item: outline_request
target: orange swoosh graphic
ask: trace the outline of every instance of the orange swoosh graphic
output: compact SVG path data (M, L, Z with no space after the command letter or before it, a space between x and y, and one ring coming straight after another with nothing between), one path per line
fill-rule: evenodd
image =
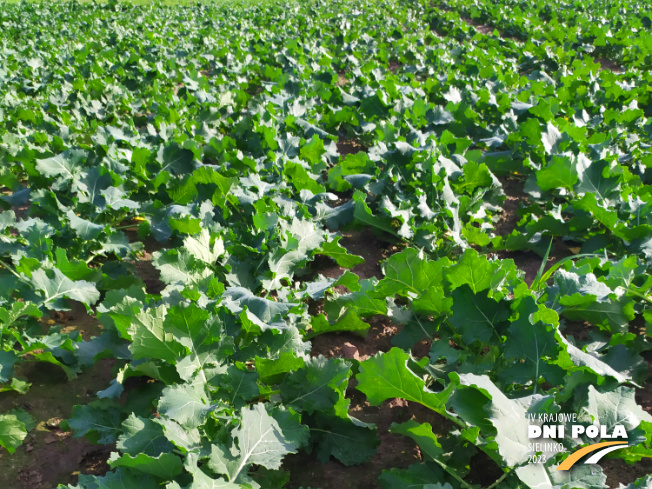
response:
M557 468L556 470L568 470L580 459L587 454L597 450L604 447L621 444L625 446L628 442L626 441L616 441L612 442L604 442L593 444L578 450L565 459Z

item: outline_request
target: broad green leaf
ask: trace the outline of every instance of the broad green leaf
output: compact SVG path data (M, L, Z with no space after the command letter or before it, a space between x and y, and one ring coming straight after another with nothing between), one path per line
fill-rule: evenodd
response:
M177 371L184 380L189 380L197 371L205 383L207 379L204 370L207 365L221 364L232 346L232 342L228 339L222 339L223 333L221 325L216 318L211 318L210 312L200 309L195 303L185 307L180 305L170 308L163 322L163 328L166 334L171 334L175 341L187 348L188 352L182 355L177 361Z
M200 449L201 434L198 428L189 428L178 423L171 419L163 417L155 420L156 423L162 426L165 433L166 438L178 448L183 453L194 452Z
M312 317L311 324L314 336L325 333L344 332L351 332L359 335L365 337L370 325L361 319L353 309L349 309L336 321L331 324L323 314Z
M428 423L421 424L413 420L402 423L392 423L389 429L389 433L401 434L409 437L417 443L421 451L433 459L437 460L442 456L444 452L441 445L438 441L436 436L432 430L432 426Z
M438 393L432 391L427 388L425 382L408 367L410 355L398 348L392 348L388 353L380 353L360 363L359 372L356 376L359 384L355 387L365 394L369 403L375 407L387 399L398 397L410 401L417 402L441 414L445 409L445 404L451 393L451 387Z
M376 448L380 442L373 426L360 423L349 419L322 414L317 416L316 424L315 437L318 445L317 450L317 456L320 462L327 463L332 456L346 466L358 465L368 461L376 452Z
M545 376L550 367L546 361L546 357L555 360L560 349L555 333L556 329L554 325L538 320L539 308L532 297L527 296L520 303L517 310L519 315L518 319L510 324L507 337L504 346L504 353L506 358L515 359L514 369L522 376L533 382L536 387L540 377Z
M170 453L163 453L156 456L153 456L142 453L135 455L125 454L120 456L114 451L108 461L109 466L113 468L120 467L130 468L136 471L151 475L166 480L172 479L180 474L183 470L183 466L180 456Z
M211 246L211 238L210 232L206 229L202 229L198 237L188 236L184 241L184 247L193 257L205 263L212 264L216 264L219 257L223 255L225 251L223 242L221 238L216 238Z
M46 308L57 310L68 310L64 298L76 300L89 306L98 301L100 297L100 293L92 283L85 281L73 281L69 279L58 269L54 268L48 274L45 270L41 269L34 271L31 278L34 287L42 292L43 302Z
M568 157L556 156L552 156L551 161L546 167L536 172L536 176L537 182L542 191L546 191L559 188L571 190L578 180L577 170L573 161Z
M62 153L50 158L40 159L36 161L36 167L39 172L48 177L54 177L59 176L68 181L74 178L79 172L83 161L87 157L84 151L76 149L67 150Z
M364 262L363 258L357 255L350 254L347 250L338 243L341 237L337 236L333 241L329 241L322 243L320 249L314 253L317 254L328 256L334 259L339 266L346 268L351 268Z
M549 477L553 484L553 489L606 489L609 487L605 484L608 477L603 473L601 466L577 464L572 470L562 471L555 470L553 466L547 468Z
M375 278L362 280L359 284L360 289L352 293L340 296L326 303L325 308L329 320L337 321L344 316L346 310L354 310L359 317L371 316L380 314L385 316L387 312L386 300L382 299L376 299L373 295L377 282Z
M138 312L132 317L131 324L128 329L132 342L129 348L133 355L134 359L154 358L164 360L171 364L175 364L177 360L186 353L186 348L178 342L173 333L166 331L164 324L166 316L167 310L165 306L161 306Z
M21 317L26 316L41 318L43 314L35 304L27 302L15 302L11 304L11 308L7 309L3 307L0 307L0 323L3 327L8 328Z
M469 286L465 284L453 291L452 296L453 302L452 309L453 315L449 318L449 322L462 337L465 343L470 345L475 342L500 344L503 330L511 313L509 306L503 301L497 302L482 293L474 294Z
M256 296L249 290L242 287L228 287L225 292L224 296L237 303L240 307L247 306L248 310L264 323L270 323L280 315L287 313L293 307L297 305L296 303L289 303L270 300Z
M612 432L615 425L623 425L627 431L631 433L634 430L639 426L641 422L652 423L652 416L642 409L636 402L634 389L624 386L620 386L611 391L602 393L596 390L594 386L588 385L588 397L586 405L586 409L593 421L605 426L608 432ZM633 438L630 434L630 444L634 444L639 443L644 440L636 440L636 433Z
M160 414L176 421L186 428L196 428L202 424L206 415L211 408L204 390L203 386L195 384L181 384L167 386L163 390L158 403L158 411Z
M193 476L193 482L185 489L241 489L241 485L236 483L230 482L221 477L218 478L214 478L206 474L198 465L198 455L195 453L190 453L186 458L185 469Z
M71 228L75 231L82 240L89 241L98 237L105 227L77 216L71 209L66 215L70 223Z
M449 483L438 482L446 479L446 477L441 467L433 462L411 464L407 469L391 468L383 471L379 478L379 481L384 489L402 489L406 488L417 489L454 489Z
M8 351L0 350L0 383L6 382L10 380L13 376L14 371L13 367L16 362L18 357L14 351Z
M73 407L72 417L67 420L67 424L73 431L75 437L85 437L94 443L99 443L104 444L113 443L119 435L121 422L121 413L116 407L106 404L102 400L93 404L85 405L77 405Z
M260 389L258 385L259 376L257 372L246 370L239 368L234 365L229 365L224 374L220 376L218 383L222 391L218 392L223 398L235 406L239 407L252 400L260 395Z
M166 438L161 425L132 413L122 424L122 433L118 439L116 446L121 452L132 455L144 454L156 456L162 453L171 451L173 446Z
M508 398L487 376L479 376L472 374L460 374L459 379L460 385L467 387L460 390L475 389L483 397L482 401L474 405L468 405L461 409L462 397L452 396L451 401L456 413L469 424L479 426L482 431L486 430L487 422L492 426L493 432L484 432L484 437L491 436L497 445L495 448L507 467L513 467L524 463L528 458L528 445L531 441L528 437L528 424L525 408L516 400Z
M319 163L321 163L322 155L326 152L323 141L315 133L310 140L300 149L300 156L310 163L313 171L317 171L321 170Z
M629 378L611 367L611 366L592 354L585 352L571 344L562 335L557 335L563 345L558 358L554 363L567 370L580 369L586 369L600 376L608 377L612 377L620 383L628 382Z
M303 358L297 357L293 352L283 351L277 358L269 359L258 357L255 360L256 369L262 381L265 382L273 383L273 379L277 378L280 375L300 369L304 365L305 361Z
M435 262L428 260L424 253L413 248L409 248L393 255L382 263L382 269L385 276L378 284L375 290L379 296L392 296L396 294L406 297L411 295L416 296L429 292L432 288L441 287L444 270L452 263L447 259L442 259Z
M381 230L398 238L398 235L393 228L389 217L380 215L374 215L365 201L365 194L358 190L356 190L353 195L354 208L353 215L354 219L364 225Z
M119 468L117 470L109 472L103 476L88 476L80 475L79 481L86 487L94 489L129 489L137 487L140 489L156 489L160 487L155 479L147 475L136 474L131 471Z
M488 288L497 289L502 286L507 281L514 279L518 273L514 264L511 260L489 261L485 255L479 255L478 252L472 249L467 249L463 254L456 264L445 269L444 274L447 281L451 283L451 288L454 289L466 284L470 287L475 295L479 292Z
M325 192L325 187L317 182L314 175L309 174L307 170L304 167L297 163L291 162L287 162L284 169L284 172L288 177L290 181L295 187L299 191L306 189L316 195Z
M241 425L232 433L238 442L239 455L237 465L230 474L230 480L234 480L252 464L261 465L269 469L278 469L284 456L289 453L296 453L296 444L286 439L277 421L267 413L263 404L259 403L251 407L243 409Z
M20 446L27 435L32 426L26 426L24 420L24 416L20 416L15 413L10 414L4 414L0 415L0 445L4 447L10 453L15 453L16 448ZM30 420L32 419L27 415Z
M546 131L541 133L541 139L545 150L547 154L557 154L561 152L561 143L568 141L568 137L564 135L549 121L547 125Z
M337 359L329 359L319 356L306 361L302 368L288 374L280 385L281 394L286 405L298 411L303 411L309 414L316 412L329 412L339 400L343 400L349 377L351 372L348 364L345 360Z

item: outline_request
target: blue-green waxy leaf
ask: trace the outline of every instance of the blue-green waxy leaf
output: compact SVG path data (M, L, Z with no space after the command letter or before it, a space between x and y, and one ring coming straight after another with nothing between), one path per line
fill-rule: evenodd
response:
M172 451L173 445L166 439L162 426L148 419L138 416L133 413L122 423L122 433L118 439L116 446L121 452L132 455L145 454L152 456L156 456L162 453Z
M545 150L547 154L552 154L552 155L560 153L562 149L561 145L568 140L568 136L561 133L552 123L548 122L547 127L545 131L541 133L541 140Z
M95 239L104 230L104 226L92 222L77 216L71 209L66 215L69 220L71 228L76 232L81 239L89 241Z
M327 359L320 356L308 360L303 367L287 375L280 387L285 404L298 411L304 411L310 414L314 412L326 412L332 409L338 401L343 400L351 369L346 361L337 359Z
M86 153L81 150L67 150L62 153L53 157L36 160L36 168L44 175L48 177L55 177L59 176L68 181L72 179L79 173L82 163L86 157Z
M198 454L196 453L187 454L185 466L186 471L192 475L193 481L186 489L241 489L241 484L231 482L222 477L212 477L202 470L198 465ZM174 486L174 482L171 488L169 485L170 489L181 489L181 485Z
M115 441L120 432L121 418L121 413L116 407L105 404L101 401L92 405L74 405L72 417L67 421L68 425L73 431L76 437L84 436L95 443L109 444Z
M18 358L14 352L1 350L0 353L0 383L9 381L13 376L13 367Z
M158 405L158 410L160 414L180 423L183 426L189 428L196 428L202 424L206 415L210 409L210 406L202 385L194 384L180 384L166 387L162 392Z
M487 376L479 376L472 374L461 374L459 378L461 389L452 396L450 404L458 415L468 423L479 427L485 436L492 436L496 446L488 449L495 450L507 466L515 466L524 463L528 458L528 445L531 441L528 437L528 423L525 409L517 400L508 398ZM476 390L475 402L471 402L471 398L462 395L470 389Z
M529 464L524 413L577 412L584 422L627 423L634 445L609 456L633 463L631 478L651 453L652 423L634 397L643 395L652 328L652 121L650 3L633 0L573 2L572 8L561 2L373 0L289 2L193 2L180 6L109 0L105 2L3 2L0 11L0 391L18 403L31 384L43 384L34 363L72 378L110 357L119 364L100 376L107 385L88 385L98 398L76 406L69 424L75 435L116 447L106 475L82 475L66 489L271 489L333 485L338 465L363 464L360 476L339 484L397 489L467 489L476 485L501 489L599 489L606 485L600 466L580 466L565 474L554 469L564 454L542 464ZM22 414L0 414L0 444L14 450L30 429ZM417 418L430 410L448 421L443 431ZM327 463L327 473L310 475L309 458ZM379 422L378 427L351 417L356 413ZM348 389L350 376L355 374L359 396ZM627 489L650 485L645 477Z
M611 391L603 393L599 392L594 386L589 386L587 402L585 407L593 422L597 421L601 425L607 427L607 431L611 432L616 425L623 425L629 434L629 444L634 445L644 442L645 438L637 438L642 436L642 430L637 430L641 422L652 423L652 416L636 403L635 394L635 390L632 388L621 386Z
M320 462L327 463L331 456L346 466L358 465L368 461L376 452L376 448L380 442L373 425L366 424L352 418L346 418L331 416L324 414L318 416L316 423L319 431L315 433L318 445L317 456Z
M62 310L67 310L67 305L64 299L72 299L83 303L89 306L97 302L100 296L99 292L92 283L85 281L73 281L69 279L58 269L55 268L49 273L42 269L34 271L31 278L34 287L42 292L43 303L47 309Z
M177 144L171 144L166 146L161 146L156 156L156 161L161 165L160 172L169 171L180 174L190 173L196 166L193 160L193 153L188 150L179 148Z
M285 313L298 304L295 303L286 303L277 301L273 301L253 295L251 291L242 287L228 287L223 295L229 298L241 307L246 306L250 312L263 322L270 323L280 315Z
M117 470L109 472L103 476L79 475L79 482L82 487L92 489L126 489L136 487L140 489L156 489L160 487L157 480L149 475L139 474L123 468L118 468Z
M233 435L237 442L237 450L232 454L228 453L221 449L213 451L211 466L226 473L230 481L238 481L245 477L248 469L251 465L260 465L270 469L278 469L285 455L291 453L296 453L297 443L286 436L281 427L274 417L267 413L263 404L259 403L247 408L243 409L240 427L233 431Z
M219 257L223 255L225 251L222 239L218 237L214 239L212 245L210 233L207 229L202 229L198 236L190 236L185 239L184 242L185 249L195 258L205 263L212 264L216 263Z

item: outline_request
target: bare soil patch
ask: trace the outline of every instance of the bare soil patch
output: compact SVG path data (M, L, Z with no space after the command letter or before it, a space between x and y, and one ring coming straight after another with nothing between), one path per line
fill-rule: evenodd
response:
M475 20L471 19L467 17L461 17L462 20L468 25L475 27L477 31L485 35L489 35L493 33L494 27L481 23Z
M60 483L66 484L75 481L78 474L103 474L107 469L106 462L112 447L94 445L83 438L73 438L71 433L63 431L59 425L62 420L71 416L73 405L85 404L94 399L96 392L106 388L114 377L112 369L115 360L103 359L71 381L67 381L65 373L49 364L37 363L21 365L17 371L19 376L26 378L33 384L26 395L9 392L0 394L0 412L7 412L16 408L23 409L33 416L37 424L36 428L29 433L21 446L11 455L4 450L0 451L0 487L16 489L50 489Z
M147 294L159 294L165 288L165 284L160 279L160 272L154 266L151 261L152 259L152 253L145 251L141 256L139 260L134 263L135 268L138 275L145 284Z
M341 156L345 156L349 154L355 154L361 151L368 152L368 148L364 147L360 142L354 139L345 139L344 137L340 136L336 145L339 152Z
M600 460L600 465L607 478L606 482L609 488L614 488L623 487L635 481L637 479L652 474L652 459L646 458L636 463L631 465L620 459L606 459Z
M503 204L503 212L500 219L495 227L496 234L502 236L507 236L515 229L520 218L518 211L522 203L527 203L529 199L527 195L523 190L524 182L517 179L504 177L499 178L506 196L506 200Z
M73 438L71 432L62 430L60 426L61 420L71 417L73 405L85 404L94 399L97 392L106 388L115 376L113 370L116 360L103 358L69 382L63 370L48 363L38 362L21 364L16 367L16 375L29 381L32 385L24 396L15 392L0 392L0 412L8 412L14 409L23 409L35 419L36 427L29 433L21 446L11 455L4 450L0 450L0 487L15 489L50 489L58 484L75 482L78 474L103 474L108 468L106 462L112 447L96 446L82 438ZM70 300L71 311L52 311L50 316L40 319L45 331L56 324L65 332L79 331L85 341L102 333L103 329L95 317L88 313L83 304Z
M338 86L343 87L349 84L350 82L346 76L346 72L345 71L341 71L339 72L338 73L338 80L337 82Z
M472 26L479 32L485 35L493 35L494 31L498 31L498 37L505 40L511 40L518 43L522 42L522 40L514 36L507 35L495 27L487 24L483 24L477 20L471 19L467 17L461 17L462 20L468 25Z
M399 70L403 67L403 64L400 62L396 60L392 60L389 64L389 70L393 73L394 73Z
M52 326L57 325L61 326L61 332L66 333L74 331L81 333L83 339L87 341L92 337L101 335L104 331L102 326L95 317L90 314L82 303L69 300L68 302L70 307L70 311L51 311L49 317L44 316L40 321L44 328L44 334Z
M352 333L325 333L312 339L312 355L322 354L327 357L338 358L354 358L358 360L362 360L380 351L388 351L391 347L391 337L397 333L398 329L386 316L374 316L366 321L371 325L365 339ZM360 231L353 231L342 233L343 237L340 242L349 252L363 257L365 261L351 269L361 280L375 277L380 279L383 275L379 264L394 250L385 243L378 239L368 228ZM337 266L332 260L330 264L316 270L326 277L333 278L338 277L347 270ZM339 293L346 293L346 290L338 290Z
M606 70L611 71L615 73L623 73L625 70L619 65L613 61L603 57L595 57L595 61L600 64L600 70Z
M348 332L338 333L328 333L322 334L312 339L312 345L311 354L314 356L321 355L331 358L347 358L362 361L374 355L379 352L386 352L390 350L392 346L391 341L392 337L398 332L398 327L392 324L388 318L384 316L374 316L366 321L371 325L365 338L359 336Z

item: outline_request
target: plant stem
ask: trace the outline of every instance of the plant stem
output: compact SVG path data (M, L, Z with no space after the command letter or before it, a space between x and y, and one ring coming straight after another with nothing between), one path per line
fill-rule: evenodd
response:
M545 254L542 261L541 265L535 278L532 284L531 288L535 291L539 290L541 283L541 279L544 273L546 264L551 250L553 242L553 238L551 237L549 245Z
M454 469L450 468L443 462L435 458L431 458L434 462L438 464L443 470L451 476L457 481L459 482L460 486L466 489L473 489L473 486L467 482L462 478L458 475Z
M11 266L4 262L5 261L0 260L0 265L6 269L19 280L26 283L28 282L16 272Z
M569 256L564 258L560 260L556 263L541 277L539 285L543 285L549 280L553 273L567 261L572 260L578 259L586 257L597 256L599 257L599 255L595 253L584 253L586 254L581 254Z
M640 298L649 303L652 304L652 298L649 297L642 293L632 289L628 287L620 286L617 287L624 289L629 293L639 298Z
M493 489L493 488L498 486L506 477L508 474L508 472L504 472L502 476L499 478L492 484L485 489Z

